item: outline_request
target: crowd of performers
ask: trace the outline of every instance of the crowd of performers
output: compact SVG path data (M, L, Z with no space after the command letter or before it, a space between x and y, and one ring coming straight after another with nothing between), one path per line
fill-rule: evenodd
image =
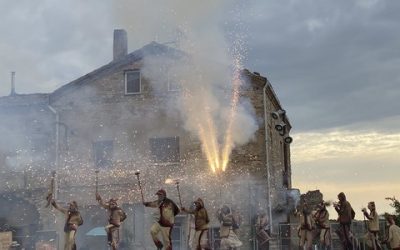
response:
M191 250L211 250L208 234L210 219L201 197L195 200L189 208L177 206L174 201L168 198L165 190L161 189L156 192L157 199L149 202L142 201L145 207L159 209L159 217L151 227L150 234L157 249L172 250L171 234L175 221L175 216L180 213L192 214L194 218L195 233L191 242ZM299 218L299 226L298 230L299 240L299 249L311 250L315 237L319 238L320 249L331 249L332 245L331 227L327 207L329 203L323 201L313 208L305 201L295 213ZM381 244L387 244L391 249L400 250L400 228L394 222L394 218L390 216L386 217L389 226L386 240L380 240L378 236L380 230L379 225L379 218L375 204L372 200L366 208L361 209L365 217L367 230L366 242L369 249L378 250L383 249ZM355 216L355 212L343 192L338 194L338 202L333 202L333 206L338 215L339 228L335 232L341 241L344 250L359 249L359 243L350 230L352 221ZM236 250L242 245L237 232L241 219L229 206L225 205L218 210L216 217L220 223L220 250ZM117 249L119 241L119 229L126 216L125 212L118 205L116 199L111 199L107 202L103 201L100 195L96 192L96 199L101 207L107 210L109 218L108 223L105 227L107 234L108 243L111 249ZM76 250L75 237L78 228L83 222L76 201L68 203L69 208L62 208L52 198L50 204L65 215L65 241L64 250ZM269 231L269 224L267 214L260 209L254 223L259 249L268 249L268 242L271 238Z
M311 250L314 238L319 236L320 249L331 249L332 245L331 228L329 218L329 213L327 209L328 202L321 201L314 209L306 202L301 206L301 210L296 212L300 221L298 230L299 238L299 249ZM365 219L367 231L365 238L368 249L379 250L383 249L383 244L385 244L394 250L400 250L400 228L395 223L393 217L389 215L385 216L389 227L386 239L380 240L378 236L380 231L379 216L374 202L370 201L367 206L368 210L364 207L361 211ZM334 202L333 206L338 215L339 228L335 232L338 236L344 250L353 250L360 249L360 244L351 231L351 224L355 217L355 212L347 199L345 194L342 192L338 194L338 202Z
M182 207L178 207L175 202L168 198L165 190L161 189L156 192L157 199L149 202L143 201L144 207L154 208L159 210L159 218L151 225L150 232L153 241L157 249L172 250L171 235L175 220L176 215L180 213L192 214L194 217L195 232L191 242L191 249L196 250L211 250L211 246L208 238L208 234L210 218L204 205L203 199L199 198L193 202L190 208ZM236 216L234 211L225 204L217 213L217 217L220 223L220 236L221 240L220 245L220 250L237 250L242 244L237 235L237 230L240 223L240 216ZM118 248L119 238L119 229L122 223L127 217L122 208L118 206L117 199L112 198L108 202L104 202L99 194L96 192L96 199L101 207L105 208L108 213L108 224L104 227L107 234L108 245L114 250ZM65 215L64 240L64 250L76 250L75 237L78 227L83 224L83 220L79 212L76 200L68 203L69 208L61 208L51 197L50 204ZM265 221L260 223L267 223L266 219Z

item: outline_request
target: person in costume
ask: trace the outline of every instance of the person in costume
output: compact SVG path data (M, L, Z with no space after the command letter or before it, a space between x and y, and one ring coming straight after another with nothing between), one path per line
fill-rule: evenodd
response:
M161 189L156 192L158 199L154 201L150 202L143 202L144 206L148 207L157 208L159 209L160 215L159 219L151 227L150 232L154 243L159 250L165 246L165 250L172 250L171 239L171 234L175 221L175 217L180 211L178 207L171 199L167 198L166 191L163 189ZM163 241L162 239L162 243L158 237L158 234L161 234Z
M59 206L53 198L51 201L52 206L59 211L65 215L64 236L64 250L75 250L77 249L75 241L75 238L78 227L83 224L83 220L78 210L78 206L76 201L72 201L68 203L69 207L68 208L64 208Z

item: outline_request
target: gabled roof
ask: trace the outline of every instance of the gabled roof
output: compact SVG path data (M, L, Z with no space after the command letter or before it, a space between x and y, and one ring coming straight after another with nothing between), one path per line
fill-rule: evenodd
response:
M37 93L33 94L17 94L6 96L4 96L0 97L0 108L4 107L17 106L23 106L42 105L46 105L48 104L48 100L49 94Z
M109 63L83 76L60 87L50 94L50 102L51 102L63 95L65 92L76 89L83 85L87 83L103 77L113 72L117 69L124 66L141 60L147 56L162 56L167 55L171 58L179 58L185 56L184 52L165 45L156 42L152 42L135 51L130 53L123 57L117 60L112 61Z

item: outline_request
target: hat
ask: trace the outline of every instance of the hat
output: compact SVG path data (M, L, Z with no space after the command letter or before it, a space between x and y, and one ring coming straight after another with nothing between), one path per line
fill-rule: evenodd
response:
M111 198L108 203L111 204L112 203L117 204L118 199Z
M162 195L166 196L166 191L163 189L161 189L157 191L156 194L157 195Z
M69 205L75 205L73 206L78 207L78 203L76 201L72 201L67 204Z
M77 210L78 208L78 206L76 201L72 201L67 204L69 205L73 205Z
M200 207L204 207L204 203L202 199L200 198L199 198L193 202L196 203L200 205Z

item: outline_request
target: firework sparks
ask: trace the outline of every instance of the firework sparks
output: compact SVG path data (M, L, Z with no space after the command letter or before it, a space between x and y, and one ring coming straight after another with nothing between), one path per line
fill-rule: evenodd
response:
M225 171L228 163L231 151L234 145L232 139L232 132L233 124L234 122L240 95L239 94L239 88L241 84L240 75L240 61L236 59L235 69L233 79L233 89L231 101L231 106L229 118L228 125L225 136L225 140L223 149L222 158L222 170Z

